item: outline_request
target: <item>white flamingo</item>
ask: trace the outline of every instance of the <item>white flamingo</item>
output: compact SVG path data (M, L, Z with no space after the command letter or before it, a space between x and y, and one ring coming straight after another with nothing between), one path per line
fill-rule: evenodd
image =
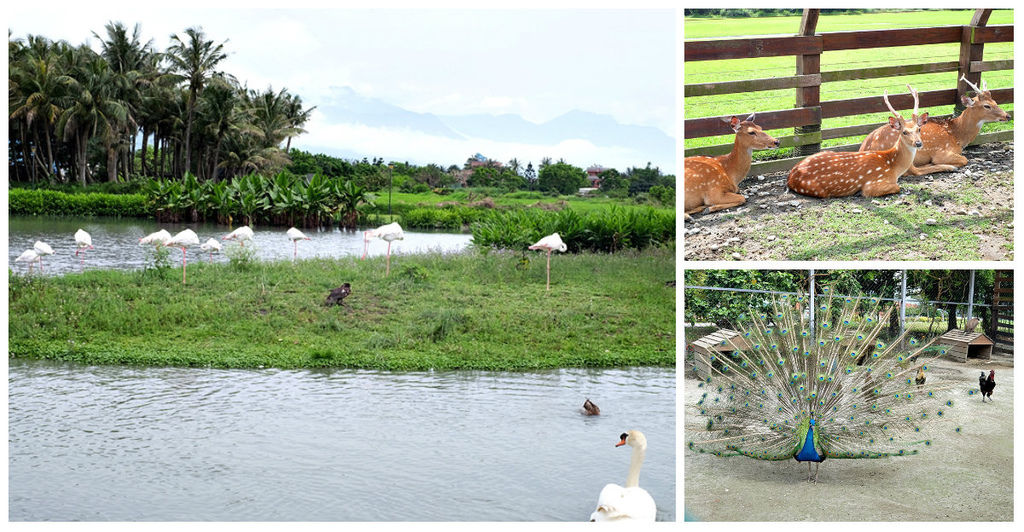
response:
M28 262L28 273L31 273L33 263L39 261L41 266L41 261L40 257L38 253L35 249L28 249L16 258L14 262Z
M74 236L77 245L76 256L79 256L81 269L84 270L84 252L88 249L94 249L92 243L91 235L82 229L79 229Z
M40 268L40 272L43 272L42 256L54 255L54 251L51 246L41 241L36 241L33 247L34 251L38 254L38 260Z
M646 439L640 431L631 430L621 435L617 447L629 444L633 449L625 486L621 486L612 483L605 486L600 493L597 507L591 515L590 521L609 521L632 520L654 522L656 517L656 504L650 494L645 490L639 487L639 473L644 459L647 446Z
M162 246L173 237L171 235L167 230L162 229L139 239L139 245L145 245L152 244L158 246Z
M550 291L550 259L552 251L566 252L567 246L562 240L558 233L554 233L543 238L533 245L527 248L531 250L545 250L547 253L547 280L546 289Z
M237 240L244 248L244 242L252 240L254 233L252 229L248 226L243 226L236 229L224 237L223 240Z
M199 246L201 250L209 252L209 258L212 263L212 256L213 252L220 252L222 248L221 244L216 240L210 237L206 242Z
M390 268L390 255L391 243L395 240L404 240L404 233L401 227L397 222L394 222L389 224L379 227L373 231L375 236L388 242L386 265L386 278L389 274Z
M199 239L195 232L190 229L185 229L175 235L163 245L170 247L178 247L182 250L183 256L183 284L186 284L187 254L186 248L188 246L199 245Z
M311 239L295 227L291 227L287 232L287 237L292 240L294 245L294 249L293 260L297 259L297 242L300 240L309 240Z

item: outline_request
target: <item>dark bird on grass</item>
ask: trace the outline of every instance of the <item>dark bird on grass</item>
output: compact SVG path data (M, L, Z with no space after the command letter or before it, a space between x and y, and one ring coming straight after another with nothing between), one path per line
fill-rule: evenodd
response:
M969 333L973 332L977 326L979 322L979 318L973 318L968 320L964 328L964 332Z
M979 377L979 386L981 393L983 402L985 402L986 395L992 402L992 393L996 385L994 373L994 370L991 370L986 380L985 374L982 370Z
M587 398L583 406L583 410L584 414L589 416L596 415L600 415L600 410L598 406L592 402Z
M916 385L924 385L926 381L926 377L924 371L924 366L921 366L915 378Z
M332 305L340 305L344 306L343 299L351 294L350 283L345 282L342 286L331 290L325 301L325 305L329 306Z

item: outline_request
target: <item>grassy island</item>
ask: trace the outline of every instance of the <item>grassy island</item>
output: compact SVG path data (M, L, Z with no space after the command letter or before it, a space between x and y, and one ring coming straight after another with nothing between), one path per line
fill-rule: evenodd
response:
M674 248L606 254L588 253L553 255L551 292L544 291L544 255L503 252L393 256L390 277L384 277L384 258L353 258L219 264L189 262L188 285L181 285L180 257L172 254L179 268L153 268L137 271L98 270L56 277L9 275L9 356L92 363L234 368L251 367L338 367L395 370L529 370L560 367L671 366L675 364L675 288L665 283L675 278ZM345 282L351 283L352 291L344 306L324 307L326 293Z

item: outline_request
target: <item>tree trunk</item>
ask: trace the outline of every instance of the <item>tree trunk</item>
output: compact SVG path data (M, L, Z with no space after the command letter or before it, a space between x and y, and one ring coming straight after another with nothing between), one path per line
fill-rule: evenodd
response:
M113 183L117 181L117 150L112 144L108 143L106 146L107 158L107 168L108 182Z
M78 162L79 184L84 188L86 184L87 160L86 162L87 142L85 135L79 134L75 136L77 145L76 148Z
M148 141L150 132L147 127L144 127L142 133L142 144L140 150L140 160L141 172L143 176L147 176L146 158L147 146Z
M184 170L187 171L191 168L191 131L193 120L197 88L193 84L190 88L190 93L188 103L188 111L187 116L185 137L184 141L185 145L185 166ZM183 172L179 175L184 176Z

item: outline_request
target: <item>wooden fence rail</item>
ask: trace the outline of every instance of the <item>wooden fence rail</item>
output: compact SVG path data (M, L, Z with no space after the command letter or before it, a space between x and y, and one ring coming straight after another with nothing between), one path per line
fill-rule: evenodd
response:
M956 71L958 80L964 75L971 83L978 84L982 72L1014 69L1013 59L989 61L983 59L984 45L990 43L1013 42L1013 25L986 26L992 9L976 9L970 24L961 26L840 32L814 34L819 10L805 9L799 35L784 37L767 37L693 41L684 43L684 62L786 56L795 56L797 64L797 75L771 78L689 84L684 86L684 97L750 93L759 91L794 89L797 95L795 108L757 113L757 122L764 130L794 127L794 135L778 137L782 147L794 147L797 157L755 164L751 171L766 172L788 169L806 156L819 151L822 140L864 135L878 127L879 122L826 129L821 128L823 119L883 112L888 110L879 96L823 101L819 99L821 85L825 83ZM927 63L861 68L820 72L820 55L826 51L885 48L945 43L961 43L958 60ZM689 139L732 134L732 130L717 117L688 118L684 122L684 138ZM961 96L971 89L960 80L955 88L919 92L921 108L953 104L957 113L962 112ZM687 149L684 156L725 154L733 147L731 143ZM913 99L908 93L889 96L896 110L913 108ZM979 135L974 143L1013 139L1011 130ZM1013 102L1013 88L992 89L993 98L1000 104ZM857 150L859 143L828 148L832 150Z

